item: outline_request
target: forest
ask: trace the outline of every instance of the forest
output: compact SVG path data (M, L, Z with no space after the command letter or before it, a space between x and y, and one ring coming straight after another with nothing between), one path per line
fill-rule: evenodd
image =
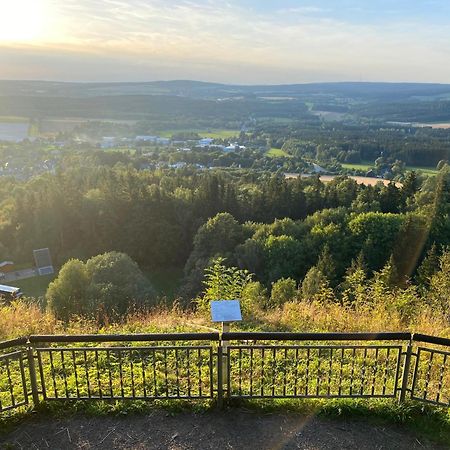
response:
M342 282L348 268L357 263L371 276L391 262L396 268L396 283L400 286L418 278L416 270L429 251L435 252L436 259L450 243L450 176L448 166L444 166L436 177L423 178L410 171L401 186L389 185L363 186L344 176L338 177L329 183L321 183L318 177L290 180L276 174L257 175L251 171L199 171L194 169L141 171L119 165L112 167L78 167L54 174L45 174L24 183L5 178L1 186L0 254L19 261L27 261L35 248L49 247L58 267L71 258L85 259L110 251L123 252L148 271L158 268L183 268L185 274L179 295L188 300L201 293L204 270L218 257L226 258L226 264L249 270L266 289L279 279L292 278L298 285L313 267L320 269L332 288L337 288Z

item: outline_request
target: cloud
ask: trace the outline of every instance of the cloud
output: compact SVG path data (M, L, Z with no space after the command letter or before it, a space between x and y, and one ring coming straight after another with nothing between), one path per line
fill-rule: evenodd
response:
M25 78L23 74L35 71L36 77L82 80L120 79L129 80L189 78L228 82L259 83L346 80L352 79L383 80L450 81L450 33L445 26L431 26L415 18L396 20L381 24L346 20L334 15L333 8L312 6L282 7L272 10L217 1L129 0L66 0L62 2L52 0L52 21L58 33L50 32L46 38L32 45L0 46L0 78ZM39 66L39 61L46 61L44 68Z

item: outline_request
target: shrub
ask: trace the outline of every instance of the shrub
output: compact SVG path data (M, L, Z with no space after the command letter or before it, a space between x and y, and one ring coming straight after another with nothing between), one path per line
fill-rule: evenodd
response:
M68 321L71 317L79 315L87 315L96 316L102 323L109 318L114 319L125 314L132 307L145 305L153 298L154 292L149 282L142 273L136 263L126 254L115 252L109 252L92 258L85 263L79 260L73 259L67 262L62 268L57 278L49 285L46 295L49 307L58 319Z
M280 306L289 301L293 300L296 296L297 292L296 281L291 278L282 278L272 284L271 296L270 301L270 306Z
M236 267L228 267L224 265L225 259L220 256L213 261L212 265L205 269L205 281L203 282L206 288L202 297L196 300L197 305L199 310L209 315L210 301L215 300L228 300L241 299L244 289L252 280L253 275L246 270L239 269Z

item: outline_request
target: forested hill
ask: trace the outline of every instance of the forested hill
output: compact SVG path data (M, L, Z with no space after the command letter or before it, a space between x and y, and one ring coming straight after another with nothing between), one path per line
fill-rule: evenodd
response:
M83 83L36 81L0 81L0 95L37 96L85 97L107 95L155 95L159 94L174 95L198 98L218 98L244 96L279 96L300 97L312 95L327 95L370 100L395 100L414 99L414 97L437 97L450 95L450 84L422 83L380 83L358 82L315 83L276 85L236 85L184 80L175 80L171 81L133 82L99 83Z
M307 84L246 86L209 83L194 81L163 81L136 83L71 83L36 81L0 81L0 116L16 116L33 118L50 117L67 117L106 118L140 120L150 119L156 114L167 114L172 118L182 116L197 119L208 117L220 117L224 120L239 120L250 117L294 119L314 118L317 111L344 114L351 117L352 121L366 120L387 121L407 121L429 122L450 120L450 85L407 83L317 83Z

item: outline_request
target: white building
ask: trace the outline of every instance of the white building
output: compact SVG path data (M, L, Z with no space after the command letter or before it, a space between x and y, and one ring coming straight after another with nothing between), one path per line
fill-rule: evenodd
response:
M203 147L210 146L214 140L213 138L203 138L198 141L198 146Z

